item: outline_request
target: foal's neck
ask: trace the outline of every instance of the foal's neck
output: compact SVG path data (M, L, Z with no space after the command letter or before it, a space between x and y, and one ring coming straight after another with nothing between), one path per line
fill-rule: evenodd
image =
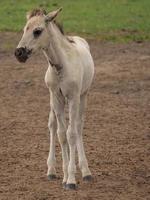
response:
M50 23L48 27L48 29L50 40L49 45L45 52L46 55L48 60L52 66L53 65L62 66L66 64L67 53L71 50L71 45L66 38L60 31L56 25L55 23Z

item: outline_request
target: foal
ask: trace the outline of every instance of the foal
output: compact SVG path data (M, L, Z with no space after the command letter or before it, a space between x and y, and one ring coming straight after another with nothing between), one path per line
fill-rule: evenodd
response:
M86 101L87 93L91 85L94 73L94 65L87 42L82 38L76 36L70 37L65 36L60 28L55 21L55 18L62 9L61 8L57 10L46 14L46 12L40 9L36 9L27 15L27 22L24 28L24 34L15 51L15 55L19 62L25 62L31 55L33 53L38 50L42 50L47 59L49 65L45 77L45 81L50 93L51 107L48 126L50 131L50 149L47 163L48 167L48 171L47 175L50 180L56 178L55 163L56 165L55 152L55 148L56 132L62 149L63 171L64 175L63 180L63 186L68 189L76 189L75 171L76 173L75 154L77 148L79 164L82 174L83 180L88 181L92 179L91 173L89 169L85 153L82 139L82 135L84 116L84 112ZM69 110L69 124L66 128L65 115L65 110L64 110L66 102L68 102ZM68 150L68 144L69 146L69 153Z

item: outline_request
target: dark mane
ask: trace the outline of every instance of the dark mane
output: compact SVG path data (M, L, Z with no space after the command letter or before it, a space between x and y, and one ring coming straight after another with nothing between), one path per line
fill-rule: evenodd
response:
M64 35L64 31L62 23L58 22L59 21L54 20L54 23L62 34Z
M35 16L42 16L47 14L45 10L41 8L37 8L35 9L34 9L31 11L27 13L27 18L29 19Z

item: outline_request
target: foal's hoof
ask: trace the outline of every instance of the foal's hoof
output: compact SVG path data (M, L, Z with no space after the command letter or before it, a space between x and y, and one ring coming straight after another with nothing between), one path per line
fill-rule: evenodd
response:
M49 174L48 176L48 180L50 180L51 181L56 179L57 178L55 174Z
M76 184L66 184L65 189L70 190L76 190L77 188Z
M66 182L64 182L62 183L63 189L66 189Z
M94 179L93 178L91 175L88 175L83 177L83 181L90 182Z

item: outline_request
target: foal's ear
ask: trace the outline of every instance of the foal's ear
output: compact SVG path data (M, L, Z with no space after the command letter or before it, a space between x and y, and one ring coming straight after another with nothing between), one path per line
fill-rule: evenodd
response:
M58 9L47 14L45 18L45 22L49 22L53 20L57 17L58 13L62 11L62 7Z

